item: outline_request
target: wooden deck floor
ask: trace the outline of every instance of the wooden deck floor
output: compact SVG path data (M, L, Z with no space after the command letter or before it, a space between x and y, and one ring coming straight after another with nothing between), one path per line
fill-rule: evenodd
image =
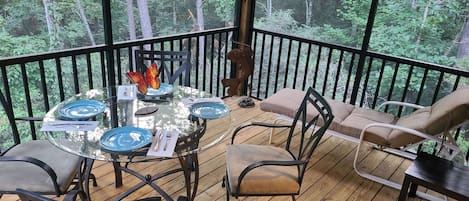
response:
M397 200L399 192L361 177L354 172L352 164L355 152L356 144L329 135L325 135L310 162L302 184L301 193L296 199L300 201L310 201L319 200L324 201L335 200L339 201L352 200L360 200L393 201ZM200 168L200 181L196 201L208 201L225 200L225 189L221 187L221 181L225 171L225 148L231 138L230 135L221 143L199 154ZM370 149L365 151L360 165L375 174L389 178L400 183L403 179L403 174L406 168L410 165L410 161L379 151ZM114 178L112 164L98 161L94 165L93 172L97 177L98 187L91 187L91 197L93 201L109 200L138 182L133 176L124 173L124 187L114 188ZM255 108L245 109L237 107L236 98L230 98L224 101L232 108L232 114L236 125L249 121L272 121L275 115L260 111L257 103ZM182 175L178 174L157 181L159 185L175 198L184 194L184 181ZM269 131L261 128L250 128L236 138L238 143L267 144ZM171 160L155 163L138 163L131 167L143 173L153 173L161 171L170 166L178 166L177 160ZM150 187L144 187L130 196L128 200L157 195ZM282 145L286 139L285 131L278 129L272 144L276 146ZM290 197L251 197L249 198L241 198L238 200L290 200ZM226 129L210 125L204 138L210 138L210 130ZM1 200L17 200L16 196L4 196ZM421 199L408 199L412 201Z

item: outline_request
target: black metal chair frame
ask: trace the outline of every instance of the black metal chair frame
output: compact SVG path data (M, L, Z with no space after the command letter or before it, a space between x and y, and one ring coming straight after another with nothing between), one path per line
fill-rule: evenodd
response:
M191 134L187 136L180 136L177 141L175 151L181 167L173 169L153 175L143 175L129 168L129 164L137 162L132 162L132 158L140 156L145 156L150 146L145 147L140 150L133 151L132 153L129 153L128 157L131 162L127 162L124 166L119 165L115 166L119 170L131 174L142 181L125 192L116 197L114 200L122 200L137 190L146 185L150 186L162 196L166 200L174 200L163 189L154 183L157 180L170 175L180 172L184 175L186 191L186 197L177 198L184 200L193 201L196 195L198 184L199 172L198 155L197 151L192 151L197 149L200 139L205 134L207 121L206 120L192 119L197 124L199 128ZM169 160L169 158L153 158L139 162L152 162L165 160ZM191 183L191 173L194 172L194 182L192 187ZM141 200L157 200L161 198L146 198Z
M270 124L261 122L253 122L242 125L235 129L232 137L231 144L234 144L235 138L242 129L253 126L259 126L273 128L288 128L290 129L285 148L295 160L289 161L282 161L266 160L253 163L244 169L241 173L238 180L238 187L235 192L231 192L230 187L230 182L228 177L228 173L224 176L222 186L226 188L226 197L229 201L230 195L238 198L238 196L262 196L285 195L291 195L292 199L295 200L295 195L299 195L299 191L293 194L263 194L257 195L240 193L240 185L244 177L251 171L259 167L266 166L298 166L298 184L301 185L308 162L334 117L330 107L324 98L318 93L310 87L307 91L305 96L299 108L291 125ZM301 124L301 129L299 134L300 140L298 153L294 154L291 145L292 138L294 137L296 125ZM311 105L317 110L319 114L310 120L307 120L307 105ZM322 127L316 127L317 122L321 116L324 123ZM309 129L313 130L310 136L306 136Z
M2 152L0 151L0 161L24 162L32 164L44 170L50 177L53 183L55 191L53 192L41 192L41 194L53 194L59 196L68 193L66 192L62 192L57 181L57 176L53 169L47 164L42 161L32 157L18 156L4 156L9 150L21 143L20 135L16 123L17 120L24 121L28 121L32 123L38 121L42 121L42 118L36 117L25 117L15 118L13 108L10 102L9 103L0 89L0 102L3 107L6 114L11 127L12 133L14 140L15 144ZM89 186L88 182L83 188L83 181L89 181L91 178L93 182L93 186L97 186L96 180L94 175L90 174L93 162L93 160L83 158L81 163L81 167L77 167L79 169L75 179L72 183L73 187L72 190L84 190L89 198ZM4 191L0 190L0 198L2 194L16 194L16 191ZM37 141L36 135L32 132L32 139Z
M16 189L16 192L19 197L22 201L55 201L55 200L48 198L36 193L22 189ZM84 201L88 200L87 197L87 195L81 190L72 190L66 194L63 200L64 201L75 201L78 195L80 198L80 200Z
M137 71L143 74L146 72L147 66L145 65L145 61L149 61L152 63L156 61L160 62L158 67L161 75L162 82L167 82L172 85L179 77L179 85L190 86L191 59L191 51L161 51L139 50L135 50L135 54ZM178 67L177 69L174 67Z

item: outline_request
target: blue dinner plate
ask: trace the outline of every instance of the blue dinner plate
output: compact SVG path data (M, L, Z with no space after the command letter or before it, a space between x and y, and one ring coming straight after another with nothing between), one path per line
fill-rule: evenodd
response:
M83 120L88 119L95 116L100 113L104 112L106 105L102 102L94 100L78 100L62 105L58 111L58 115L60 118L74 120Z
M102 149L109 151L118 152L126 152L140 148L145 146L151 143L152 137L151 132L145 129L129 126L115 128L104 133L100 139L99 143L100 143Z
M230 111L230 110L225 104L216 102L200 102L192 105L190 111L193 116L198 117L204 119L214 119L223 117L227 115Z
M145 96L150 97L156 97L169 95L173 93L173 86L169 84L165 83L161 83L160 88L158 89L154 89L150 87L148 87L147 95L146 93Z

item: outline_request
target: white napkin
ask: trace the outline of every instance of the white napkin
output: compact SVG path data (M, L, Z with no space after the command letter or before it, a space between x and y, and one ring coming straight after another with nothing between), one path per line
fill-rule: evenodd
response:
M95 130L99 122L97 121L55 121L51 122L45 122L42 126L40 131L90 131Z
M150 148L147 153L148 156L169 157L172 157L173 155L176 144L179 134L179 132L175 130L159 130L154 137L157 140L153 140L152 144ZM157 149L155 149L156 141L159 140ZM158 139L161 134L162 136L161 140ZM170 137L167 136L170 135Z
M217 97L212 97L210 98L184 98L181 100L185 106L185 107L189 107L196 103L205 102L212 102L223 103L223 100L221 98Z
M137 95L136 87L133 85L121 85L123 86L118 86L117 91L117 100L132 100L136 99L136 93Z

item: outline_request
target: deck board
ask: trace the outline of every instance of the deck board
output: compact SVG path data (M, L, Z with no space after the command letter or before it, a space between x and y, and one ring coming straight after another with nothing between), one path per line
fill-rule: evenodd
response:
M398 191L381 185L361 177L354 172L352 165L357 144L326 134L313 155L303 181L301 193L296 199L301 201L326 200L336 200L340 201L347 200L396 200L399 195ZM199 154L200 172L200 177L196 201L221 201L226 200L225 189L221 187L221 181L225 171L225 150L231 139L231 134L220 143L204 151ZM363 149L359 165L364 169L398 182L402 181L404 170L410 165L410 161L372 149ZM139 182L133 176L123 173L123 186L115 189L112 163L96 161L92 172L97 176L98 183L97 187L90 186L92 200L109 200ZM236 98L229 98L224 101L232 108L233 125L236 126L249 121L255 121L272 122L275 116L261 111L258 106L248 109L237 107ZM236 137L235 143L268 144L270 130L263 128L257 127L246 129ZM185 194L183 174L176 174L159 180L158 184L173 197ZM132 164L132 168L140 172L149 174L162 171L171 167L178 166L178 162L174 160ZM281 146L285 144L287 133L287 129L277 129L273 139L273 146ZM147 186L132 194L127 200L159 195ZM276 197L259 197L239 198L239 200L252 200L271 201L290 200L290 196L280 196ZM208 125L207 132L202 140L210 140L217 136L209 135L213 132L228 129L218 125ZM18 200L15 195L4 195L0 201Z

